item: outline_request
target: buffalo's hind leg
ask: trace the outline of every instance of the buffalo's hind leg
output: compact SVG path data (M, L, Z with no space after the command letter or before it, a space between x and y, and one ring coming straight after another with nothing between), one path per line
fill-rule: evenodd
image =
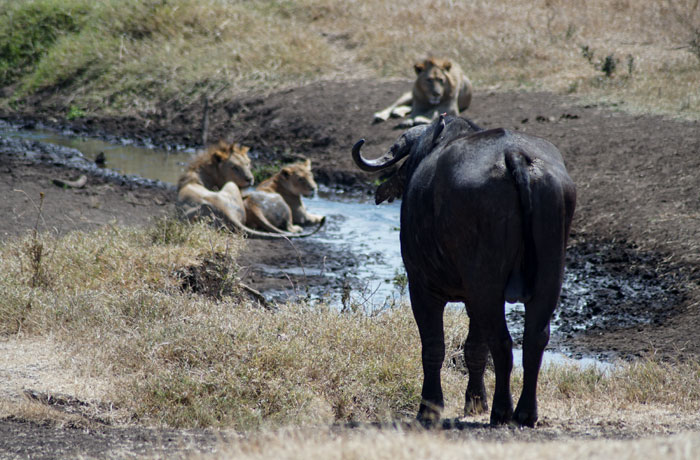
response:
M470 375L466 394L468 399L475 395L485 399L483 388L483 374L487 355L481 342L485 343L493 359L495 374L495 388L490 418L490 424L495 425L505 424L511 421L513 414L513 405L510 388L510 378L513 364L512 347L512 339L509 333L505 317L505 300L502 295L493 295L489 289L467 302L470 320L469 333L465 347L465 355ZM465 406L470 404L467 399Z
M548 197L550 205L537 208L533 220L533 232L539 265L533 297L525 305L525 321L523 339L523 389L514 414L514 421L522 425L534 427L538 417L536 396L538 376L544 350L549 340L550 332L550 320L558 302L564 273L566 243L570 222L570 217L573 213L573 205L565 196L560 199L557 194ZM567 217L559 214L563 209L567 209ZM546 203L546 199L541 199L541 203ZM562 225L554 225L558 220Z
M422 347L422 361L424 376L422 392L422 398L417 418L424 426L429 427L435 426L439 422L444 403L440 374L445 355L443 320L443 312L446 301L430 294L427 289L417 287L409 281L409 290L412 308L419 331Z
M510 378L513 366L512 345L512 339L509 333L505 317L505 299L501 299L497 302L486 304L491 306L490 312L482 317L489 320L484 324L487 337L487 343L493 359L495 372L495 388L490 419L492 425L504 424L511 421L513 414L513 405L510 387Z
M538 419L536 390L540 367L544 350L549 341L550 333L550 319L556 305L559 291L557 288L556 293L551 295L543 301L532 301L526 305L524 333L523 340L523 386L521 395L514 414L514 421L521 425L533 427Z
M465 397L464 415L467 416L480 414L488 410L488 406L486 392L484 384L484 374L489 351L488 346L485 339L483 327L479 325L476 317L473 314L470 318L469 330L467 338L464 345L464 355L469 377Z

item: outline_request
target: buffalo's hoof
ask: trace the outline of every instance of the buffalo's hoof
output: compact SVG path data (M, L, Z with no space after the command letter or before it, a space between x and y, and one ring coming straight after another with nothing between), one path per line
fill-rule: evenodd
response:
M488 411L488 405L485 398L478 396L468 396L465 401L464 412L464 416L473 416L478 415L484 413Z
M425 428L430 429L438 426L440 421L440 411L435 408L432 408L426 405L421 404L417 417L417 421Z
M508 424L512 420L513 414L512 408L500 409L494 406L491 412L490 420L490 424L495 426L498 425Z
M538 417L536 411L533 413L529 413L525 411L521 411L516 409L516 410L513 416L513 421L521 426L534 427L537 421Z

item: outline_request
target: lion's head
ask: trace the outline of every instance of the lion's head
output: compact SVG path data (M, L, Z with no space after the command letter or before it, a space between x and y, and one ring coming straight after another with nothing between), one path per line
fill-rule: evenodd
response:
M217 180L219 187L223 186L226 182L233 182L240 187L247 187L252 185L254 181L253 174L251 170L251 162L248 156L249 147L240 145L236 143L230 144L220 142L211 152L211 162L218 176Z
M317 189L317 185L313 177L311 169L311 161L308 159L301 162L286 166L280 170L278 174L280 179L278 183L291 193L307 197L313 196Z
M251 163L247 154L249 147L221 142L199 154L192 160L178 182L178 191L190 183L198 183L210 190L220 189L228 182L232 182L240 187L247 187L253 184L254 180L251 168Z
M459 83L451 71L453 67L451 60L447 59L428 58L421 62L417 62L414 67L417 74L416 87L431 105L438 105L442 101L448 100L454 96Z

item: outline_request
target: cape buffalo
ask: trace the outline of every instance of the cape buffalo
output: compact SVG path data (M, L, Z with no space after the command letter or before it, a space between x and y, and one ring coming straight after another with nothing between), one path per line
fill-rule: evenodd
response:
M368 160L360 152L364 139L352 148L353 160L364 171L379 171L408 157L399 170L376 190L376 202L402 196L400 234L401 251L408 278L411 304L421 339L424 377L418 420L428 427L437 423L444 405L440 375L445 352L442 312L447 301L463 301L471 322L463 350L469 375L465 398L465 416L488 410L483 377L489 350L493 358L496 380L490 424L504 424L513 420L520 425L533 426L537 419L536 385L543 352L549 340L549 322L558 301L563 277L566 244L575 206L576 190L557 148L544 139L503 129L483 130L470 121L456 117L442 117L429 125L418 126L405 131L382 159ZM525 318L523 348L523 389L515 411L511 397L512 343L505 317L505 301L525 303Z

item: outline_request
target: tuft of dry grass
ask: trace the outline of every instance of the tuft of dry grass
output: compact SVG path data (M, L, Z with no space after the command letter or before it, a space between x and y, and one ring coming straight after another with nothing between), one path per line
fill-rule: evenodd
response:
M387 418L412 412L420 386L419 354L412 340L415 335L413 320L404 308L370 318L359 313L342 313L322 305L284 305L274 314L253 305L233 289L216 297L194 294L186 290L178 273L205 260L234 260L241 238L205 227L160 220L149 229L105 228L93 233L76 232L59 239L43 234L8 241L0 244L0 294L6 300L0 307L0 330L5 337L52 337L70 350L70 362L65 364L84 377L99 376L110 383L102 396L144 423L186 427L227 426L241 429L300 422ZM30 247L38 242L51 253L38 262L47 282L34 284ZM387 353L387 341L399 349L397 353ZM235 267L221 274L236 273Z

